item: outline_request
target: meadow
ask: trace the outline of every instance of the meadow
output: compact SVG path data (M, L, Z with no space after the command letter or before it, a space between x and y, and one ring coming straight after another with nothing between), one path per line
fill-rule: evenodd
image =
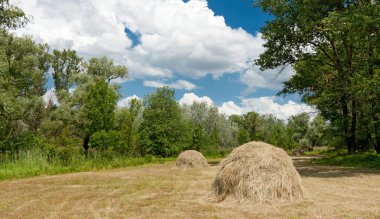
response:
M151 164L117 169L64 174L53 176L42 176L16 180L7 180L0 182L0 218L378 218L380 214L380 196L374 194L380 193L380 171L376 170L357 167L348 167L328 166L311 163L313 157L297 157L292 159L301 176L305 194L305 198L301 200L287 203L279 203L271 205L227 202L216 203L208 202L206 198L210 191L211 184L218 168L214 159L213 166L206 168L184 169L175 168L174 161L166 161L160 164Z

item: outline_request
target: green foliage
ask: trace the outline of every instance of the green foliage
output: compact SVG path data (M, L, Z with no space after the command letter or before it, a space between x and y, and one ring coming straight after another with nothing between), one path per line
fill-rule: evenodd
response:
M259 115L255 112L248 112L248 113L241 116L236 116L238 115L231 116L231 120L234 122L239 125L240 129L238 133L238 135L239 143L242 144L251 141L253 141L261 139L261 134L259 130L261 119Z
M323 146L328 144L331 139L330 138L330 134L329 125L325 119L319 113L313 120L307 130L306 137L308 140L311 146Z
M309 115L306 113L302 113L294 116L291 116L288 121L287 128L290 133L292 133L292 137L295 142L298 142L305 137L309 127Z
M111 80L119 78L123 79L127 77L128 72L126 67L124 66L118 65L114 65L113 61L109 59L106 57L103 57L99 58L91 58L87 66L87 73L92 76L95 77L105 80L109 83Z
M10 34L0 32L0 41L1 73L2 80L0 82L3 89L12 91L14 96L30 97L35 96L42 96L45 91L44 87L45 81L45 75L48 71L50 66L48 50L48 46L45 44L36 44L30 37L16 37Z
M37 132L42 120L45 111L41 96L44 94L45 75L49 68L49 58L47 45L36 44L29 37L17 37L2 31L0 34L0 150L16 150L22 146L24 136Z
M144 158L133 158L120 155L116 153L108 154L94 152L90 152L89 156L85 157L81 151L77 148L61 148L63 147L52 150L49 154L47 151L37 149L33 150L21 151L17 154L11 153L0 153L0 180L14 179L42 175L52 175L73 172L88 171L118 168L141 165L151 163L163 163L176 160L173 158L157 158L152 156L148 159Z
M29 20L23 11L19 8L11 4L9 4L9 0L0 0L0 27L2 30L7 29L15 29L19 27L23 27Z
M124 143L119 145L118 150L119 153L132 155L135 156L141 154L141 150L139 142L140 135L139 131L142 120L143 104L141 100L137 99L132 99L129 104L129 108L122 108L117 110L115 115L116 123L116 128L119 132L121 136L120 136Z
M178 104L174 98L174 90L170 89L167 86L162 88L158 88L155 93L150 94L145 97L144 102L145 108L143 114L143 120L140 129L140 133L141 155L150 154L166 157L176 154L189 143L190 136L182 117L182 112Z
M261 129L262 135L261 141L262 140L263 141L279 147L283 148L287 150L291 150L295 148L297 143L293 140L293 132L287 129L285 123L281 120L278 119L271 115L267 116L263 116L263 123L264 124Z
M248 135L248 131L244 129L239 129L237 136L238 141L240 145L241 145L250 141L250 139Z
M71 85L72 87L76 76L83 71L83 62L82 58L77 55L75 50L67 50L65 49L61 51L57 50L53 50L52 60L53 76L55 88L58 94L63 90L67 96ZM59 99L63 99L62 95L57 95Z
M238 130L237 124L226 117L226 116L219 113L217 107L208 105L204 102L199 103L195 102L191 105L187 106L188 105L183 106L184 115L185 119L188 123L189 129L191 129L192 137L192 143L188 149L205 150L211 150L215 149L219 146L224 147L232 147L238 144L236 137Z
M108 131L102 130L92 134L91 137L89 144L90 144L90 148L94 148L99 150L102 151L110 150L111 151L113 150L118 151L122 151L122 146L123 142L121 141L121 137L117 131Z
M96 80L95 83L90 86L88 94L86 96L84 104L82 109L84 113L83 116L84 123L86 126L86 133L92 134L93 133L104 130L106 131L111 130L114 126L114 113L118 96L114 88L108 85L109 84L102 80Z
M231 120L235 122L239 125L239 130L237 134L237 138L240 144L246 143L250 141L263 141L277 146L288 150L292 149L296 146L296 142L293 140L293 136L294 132L285 125L284 121L280 120L276 118L272 115L260 115L254 112L250 112L242 116L236 116L238 115L231 116Z
M378 29L380 22L380 5L378 1L306 1L283 1L259 0L255 3L274 16L261 31L266 42L263 46L267 49L255 62L263 69L282 67L290 63L297 73L290 80L286 82L281 94L297 93L301 95L304 101L315 106L325 118L329 120L334 128L334 134L343 138L350 154L363 150L375 149L380 154L380 119L378 115L380 111L378 90L379 84L380 36Z
M207 160L214 159L218 159L216 160L220 161L220 158L224 158L231 152L233 148L224 148L221 147L217 148L207 148L199 151L206 157ZM218 161L217 163L219 163Z
M205 147L207 140L206 133L202 125L195 125L195 126L192 131L192 143L190 147L185 149L194 149L200 152L201 148Z
M103 80L98 78L96 78L79 85L74 92L71 102L72 106L69 108L73 110L74 118L73 122L78 136L83 137L83 147L86 153L88 152L90 139L94 133L102 131L111 131L115 126L115 114L116 102L118 98L118 94L116 88Z
M299 140L299 146L302 148L306 148L311 145L310 144L310 143L308 139L304 138L303 138Z

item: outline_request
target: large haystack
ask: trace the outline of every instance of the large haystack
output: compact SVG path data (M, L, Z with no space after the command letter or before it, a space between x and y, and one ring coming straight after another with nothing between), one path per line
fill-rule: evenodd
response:
M209 166L206 160L203 155L199 152L194 150L189 150L182 152L178 157L176 162L176 166L179 167L207 167Z
M222 201L226 198L239 201L248 201L258 203L269 203L293 200L303 197L303 192L299 175L293 164L291 159L284 150L263 142L251 142L234 149L220 164L220 169L212 186L212 199L216 199L216 201Z

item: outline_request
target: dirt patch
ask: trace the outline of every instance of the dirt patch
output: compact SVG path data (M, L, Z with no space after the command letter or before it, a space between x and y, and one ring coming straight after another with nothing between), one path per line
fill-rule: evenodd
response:
M174 162L169 164L149 165L106 171L79 173L40 177L11 181L0 182L0 218L380 218L380 172L356 168L327 167L323 166L311 165L308 158L294 160L295 165L301 175L306 199L288 204L262 205L228 205L221 203L207 203L202 200L209 190L218 167L186 169L180 169L174 168Z

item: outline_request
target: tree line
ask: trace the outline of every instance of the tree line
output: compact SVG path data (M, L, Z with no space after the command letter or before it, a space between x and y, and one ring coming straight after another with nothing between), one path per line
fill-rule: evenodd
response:
M219 112L217 107L202 103L181 106L175 99L175 90L165 87L160 88L141 99L132 99L127 107L117 107L117 102L120 97L119 86L114 80L127 78L128 72L125 66L115 64L110 58L102 57L85 59L72 49L50 50L49 45L36 43L29 37L18 37L8 31L25 25L29 19L21 10L4 0L0 0L0 151L18 155L19 151L37 149L47 153L68 156L72 153L82 153L85 157L95 153L111 154L115 153L127 156L173 156L184 150L193 149L209 153L222 151L253 140L264 141L289 150L304 146L332 145L338 147L347 146L349 153L376 149L379 154L379 83L378 48L379 44L377 23L379 19L377 2L338 1L312 4L296 1L256 1L264 10L273 14L274 18L262 29L266 50L256 62L264 69L291 64L297 73L285 84L281 94L300 93L304 101L317 107L321 113L312 119L305 113L293 116L287 121L282 121L271 115L260 115L254 112L228 117ZM47 80L51 74L57 101L44 102L42 97L46 92ZM359 30L353 34L349 29Z

